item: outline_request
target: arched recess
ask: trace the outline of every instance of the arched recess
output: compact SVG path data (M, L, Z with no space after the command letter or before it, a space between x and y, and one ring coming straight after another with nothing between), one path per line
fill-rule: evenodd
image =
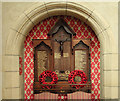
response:
M108 70L113 71L114 71L114 67L117 67L114 65L115 58L116 60L118 59L114 57L117 52L117 48L116 43L115 43L113 34L111 31L110 27L104 20L101 16L97 14L97 13L94 9L90 8L87 8L86 4L84 3L80 4L73 2L67 2L61 1L63 2L51 2L41 3L37 3L30 8L20 16L19 20L17 21L13 31L11 32L15 34L9 34L6 46L5 53L5 54L10 56L11 61L14 62L15 58L19 59L19 56L23 56L24 43L25 37L26 37L28 32L31 30L34 25L46 18L57 15L71 15L79 19L80 19L90 26L94 31L98 38L100 42L101 54L100 60L101 62L100 66L101 70L101 98L113 98L112 95L114 91L114 88L111 89L111 86L116 87L115 84L116 83L113 83L114 78L109 77L113 75L111 71L110 74L111 72L110 76L106 76L108 75L107 72ZM12 64L8 64L13 67L16 68L16 65ZM110 94L106 93L109 89ZM21 79L17 79L19 83ZM20 91L20 87L18 87L18 91ZM12 96L13 96L14 99L14 93ZM21 94L22 93L18 94L21 95ZM21 98L21 96L18 97ZM5 88L4 86L3 89ZM4 92L6 91L5 89Z

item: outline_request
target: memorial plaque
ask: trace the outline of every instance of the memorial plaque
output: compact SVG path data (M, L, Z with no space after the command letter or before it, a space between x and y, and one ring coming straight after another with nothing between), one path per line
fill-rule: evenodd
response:
M48 63L48 56L46 51L39 51L37 52L38 62L38 77L39 79L39 75L44 71L47 70L46 67L46 63Z
M83 69L85 69L87 65L85 64L87 64L86 61L86 51L82 50L76 50L75 53L75 70L81 70L85 72L85 70ZM76 76L75 81L80 81L82 79L78 77L77 78Z
M34 85L33 90L34 88L34 94L38 94L42 92L46 91L57 94L64 93L66 94L71 93L77 91L77 90L72 90L70 85L63 85L65 84L69 84L68 79L68 77L71 71L77 70L81 70L85 73L87 78L90 78L90 56L89 50L91 49L89 47L90 41L86 39L81 39L77 38L77 40L74 36L76 35L74 31L70 28L64 20L60 18L60 19L52 28L48 33L49 39L47 39L33 40L34 52ZM55 71L58 77L58 84L63 84L61 85L56 85L55 87L51 87L53 88L46 90L48 89L42 91L42 85L40 85L39 81L39 77L42 72L46 70ZM78 90L82 91L89 92L90 92L92 88L88 88L86 85L84 88ZM82 79L78 74L76 77L75 75L74 81L78 83L79 82L81 82L81 78ZM51 82L52 80L52 78L48 76L45 78L45 82ZM89 80L90 82L90 79Z
M59 70L55 70L56 75L57 73L58 79L59 81L63 81L66 80L67 82L68 78L68 75L69 77L70 71L69 70L60 72Z
M54 53L55 60L56 59L60 59L61 57L60 53Z
M78 70L83 70L85 68L86 64L86 51L80 50L76 50L75 53L75 69Z
M69 53L63 53L63 57L69 57Z

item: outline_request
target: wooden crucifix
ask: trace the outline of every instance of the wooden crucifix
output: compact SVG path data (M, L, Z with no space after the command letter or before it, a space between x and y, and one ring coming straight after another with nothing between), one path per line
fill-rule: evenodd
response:
M63 46L64 42L68 41L68 39L62 40L58 40L56 39L54 40L60 44L60 48L59 49L61 53L61 56L63 56Z

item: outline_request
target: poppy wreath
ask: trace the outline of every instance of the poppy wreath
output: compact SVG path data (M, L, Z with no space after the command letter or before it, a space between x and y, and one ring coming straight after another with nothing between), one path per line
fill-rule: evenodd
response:
M58 78L56 73L51 71L45 70L47 71L44 71L40 74L39 79L40 84L56 84L58 82ZM42 86L42 88L46 88L51 89L52 87L56 87L55 86L49 85L44 85L46 86ZM49 82L45 82L45 78L47 77L49 77L53 80L52 81L48 83Z
M72 85L72 87L76 87L78 90L80 87L82 88L82 87L84 87L85 85L83 85L84 84L87 82L87 78L84 72L82 70L75 70L70 73L68 77L68 81L70 84L78 84L78 85ZM77 83L74 81L75 76L80 76L81 77L81 81L79 83ZM82 84L82 85L79 85L79 84Z

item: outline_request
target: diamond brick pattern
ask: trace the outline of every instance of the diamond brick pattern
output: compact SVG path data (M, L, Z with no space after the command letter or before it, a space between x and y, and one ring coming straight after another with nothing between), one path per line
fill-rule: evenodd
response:
M58 94L58 101L67 101L67 94Z
M22 67L23 69L22 57L19 57L19 75L22 75Z
M91 28L82 21L74 17L68 16L60 16L61 17L66 21L69 26L73 29L76 34L77 34L75 38L91 39L91 44L90 42L91 48L90 46L91 62L91 73L92 87L92 91L91 98L94 99L100 99L100 43L98 39L94 33ZM34 69L33 52L32 39L48 39L47 34L50 30L55 24L56 22L59 18L59 16L54 16L46 19L42 21L33 27L33 28L29 33L24 43L24 65L25 85L25 99L34 99L33 89L34 75Z

